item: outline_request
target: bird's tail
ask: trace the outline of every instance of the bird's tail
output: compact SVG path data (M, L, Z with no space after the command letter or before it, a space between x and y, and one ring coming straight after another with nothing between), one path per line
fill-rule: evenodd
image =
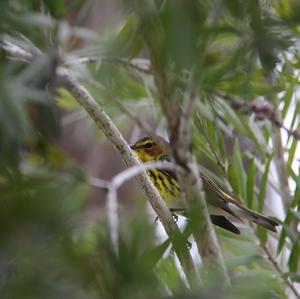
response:
M271 231L276 232L277 232L276 227L280 224L275 220L260 214L254 211L242 206L239 206L239 213L237 214L243 214L240 216L243 216L248 220L262 226Z

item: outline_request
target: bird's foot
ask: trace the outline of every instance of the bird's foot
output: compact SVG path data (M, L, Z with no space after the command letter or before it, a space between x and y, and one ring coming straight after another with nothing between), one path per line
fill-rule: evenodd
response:
M192 243L188 241L187 242L187 247L189 251L192 247Z
M178 215L177 215L173 213L172 214L173 219L177 224L178 220Z
M178 222L178 215L176 215L176 214L171 212L173 219L175 222ZM159 216L156 216L155 219L155 223L156 225L159 220Z

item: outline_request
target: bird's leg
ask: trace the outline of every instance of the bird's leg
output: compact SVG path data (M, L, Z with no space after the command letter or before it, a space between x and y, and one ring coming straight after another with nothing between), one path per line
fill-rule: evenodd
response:
M188 241L187 242L187 247L189 251L192 247L192 243Z
M177 215L174 213L172 213L173 220L177 223L178 221L178 215Z
M169 209L172 214L174 221L177 222L178 220L178 215L174 213L176 212L185 213L186 215L186 209L180 208L171 208ZM192 243L188 241L186 241L187 247L189 251L192 247Z
M172 216L174 221L177 222L178 220L178 215L176 215L176 214L171 212ZM159 216L156 216L155 219L155 223L156 225L159 219Z
M181 211L183 209L173 209L171 208L169 209L175 222L179 221L178 220L178 215L177 215L173 212L177 211ZM192 243L187 240L186 243L186 244L189 251L192 247ZM156 225L159 219L159 216L156 216L155 219L155 223Z
M171 208L169 209L172 215L173 219L177 224L178 221L178 216L176 213L175 215L176 209Z
M176 212L180 212L185 210L180 208L179 209L177 208L170 208L169 211L170 211L175 222L178 222L178 215L174 213ZM155 219L155 223L156 225L159 219L159 216L156 216Z
M176 222L178 221L178 217L177 213L179 212L180 216L185 210L186 209L178 208L171 208L169 209L172 214L174 221Z

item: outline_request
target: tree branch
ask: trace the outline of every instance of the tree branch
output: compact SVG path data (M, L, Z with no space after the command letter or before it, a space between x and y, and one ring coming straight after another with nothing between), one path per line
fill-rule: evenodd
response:
M62 84L72 95L75 99L86 111L95 122L99 129L101 129L109 141L117 151L123 161L128 167L133 166L141 166L137 158L133 153L119 131L103 109L99 106L91 95L76 79L66 68L60 67L57 69L56 76L60 84ZM194 263L183 236L180 231L164 201L161 198L157 190L153 185L146 173L141 173L136 178L139 185L149 201L152 207L161 221L163 226L171 241L178 256L180 262L188 281L191 286L195 283L195 276L197 273ZM16 59L28 62L32 62L35 58L35 56L27 52L18 46L8 42L2 41L0 47L12 57Z
M89 179L91 185L100 188L107 189L107 197L106 201L107 203L108 227L111 234L111 240L114 247L117 253L118 247L118 211L117 191L126 181L130 180L138 175L143 173L148 170L157 168L166 169L174 171L181 171L180 167L174 164L169 162L162 161L160 162L147 163L140 165L133 166L128 168L114 176L110 182L93 177Z
M274 127L284 123L283 122L275 111L270 117L271 120L273 125L272 130L272 136L273 150L275 154L274 161L275 159L275 165L277 169L277 173L279 185L281 192L282 200L285 211L286 213L289 209L292 201L291 192L288 180L287 168L286 163L284 159L284 152L282 143L282 139L280 130L278 130ZM265 80L269 85L274 85L274 79L270 71L266 76ZM270 95L265 98L272 104L278 106L277 99L272 95ZM275 117L275 121L272 121Z
M285 283L290 289L297 299L300 299L300 295L294 285L290 282L288 278L285 274L281 269L274 257L272 255L268 248L263 244L260 241L260 246L266 255L268 259L275 269L279 274Z
M126 165L127 167L136 165L140 166L139 162L118 130L104 111L95 101L86 89L64 68L58 68L58 77L65 87L74 97L78 102L88 113L115 148ZM189 282L191 282L192 276L196 272L192 258L187 248L185 250L177 245L176 238L182 236L169 210L150 180L148 176L144 173L137 175L138 183L144 193L147 197L152 207L160 219L164 227L174 246L176 252Z
M283 148L280 130L277 128L281 128L287 132L287 134L293 136L295 139L300 140L300 134L299 130L294 130L290 128L285 127L281 118L278 112L275 108L275 100L273 97L269 96L266 101L258 100L252 102L248 102L243 100L236 100L229 98L232 106L236 109L245 114L254 113L259 121L260 120L268 119L272 124L272 137L273 147L275 155L275 162L280 190L280 194L282 195L282 202L285 212L290 208L291 200L292 200L290 188L288 182L288 177L286 169L286 163L284 159L284 148ZM229 99L224 95L217 95L225 98ZM272 84L271 80L268 79L267 82Z
M161 51L164 51L164 43L163 38L164 29L156 13L154 5L151 1L144 1L143 4L137 3L136 7L140 16L141 28L145 42L148 48L155 82L160 100L161 108L167 120L168 129L173 156L175 161L186 170L185 175L178 174L178 178L182 192L182 196L186 201L189 212L193 212L197 206L197 218L201 220L196 222L194 233L198 249L206 269L214 269L219 275L220 280L223 285L229 286L230 282L222 255L215 232L210 219L204 193L202 186L202 181L199 175L198 166L190 150L192 135L191 127L198 88L198 76L195 67L191 72L188 86L185 91L185 97L183 102L180 100L182 96L181 90L177 88L174 72L168 55L161 55ZM205 47L203 47L203 56L205 55ZM203 63L200 58L199 64ZM190 192L193 188L194 192Z
M258 238L253 226L252 224L251 226L253 234L257 237L258 243L261 249L266 255L268 259L274 268L278 273L283 280L286 285L291 291L295 296L295 298L300 299L300 295L299 293L293 284L288 278L278 264L276 260L272 255L272 254L266 245L262 243L260 239Z
M239 100L233 100L235 101L231 101L234 108L237 109L243 113L247 114L250 113L254 113L256 117L256 119L260 120L264 120L267 119L276 127L285 130L288 135L291 136L299 141L300 141L300 131L298 130L294 130L285 126L282 119L272 103L270 102L259 100L255 100L251 102L247 101Z

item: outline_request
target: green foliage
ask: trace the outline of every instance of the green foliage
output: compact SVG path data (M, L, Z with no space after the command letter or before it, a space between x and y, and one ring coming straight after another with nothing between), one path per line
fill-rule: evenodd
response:
M208 1L192 0L142 1L126 0L120 10L120 21L101 34L82 27L86 16L91 16L92 1L28 0L0 1L0 36L37 55L32 63L14 60L2 49L0 53L0 288L1 298L208 298L287 298L287 280L300 283L299 270L300 242L299 238L300 204L299 155L298 139L290 134L282 141L283 152L279 153L274 137L283 125L292 130L300 130L300 107L298 94L300 58L298 47L300 12L299 1L268 1L248 0ZM107 227L106 208L101 206L97 220L87 218L83 210L89 210L88 200L91 196L88 175L54 144L62 132L61 115L82 109L73 97L57 82L56 69L62 65L69 69L92 94L96 100L126 132L130 132L129 118L119 104L124 106L143 121L151 120L158 131L166 131L164 112L161 108L162 97L170 111L175 103L184 104L190 80L194 75L199 94L192 118L193 138L191 147L202 171L224 188L237 194L246 206L258 212L277 217L281 215L282 224L277 234L241 223L241 235L237 236L216 228L232 285L231 289L220 292L220 284L213 271L206 271L197 263L202 279L202 284L193 289L189 288L168 239L163 241L156 236L154 219L148 217L144 207L133 202L133 211L128 212L126 207L120 207L120 231L117 249L112 245L110 233ZM255 111L256 100L272 103L273 110ZM287 199L278 175L286 174L290 199ZM277 249L280 272L266 253L265 248L272 254ZM94 58L88 63L81 63L86 56ZM193 256L197 256L195 245L192 241ZM73 47L72 40L80 39ZM98 198L99 202L104 202L106 198Z
M79 106L79 105L74 98L66 89L62 88L58 89L57 90L57 94L58 94L55 99L56 101L57 106L63 109L68 110L72 110L80 107Z

